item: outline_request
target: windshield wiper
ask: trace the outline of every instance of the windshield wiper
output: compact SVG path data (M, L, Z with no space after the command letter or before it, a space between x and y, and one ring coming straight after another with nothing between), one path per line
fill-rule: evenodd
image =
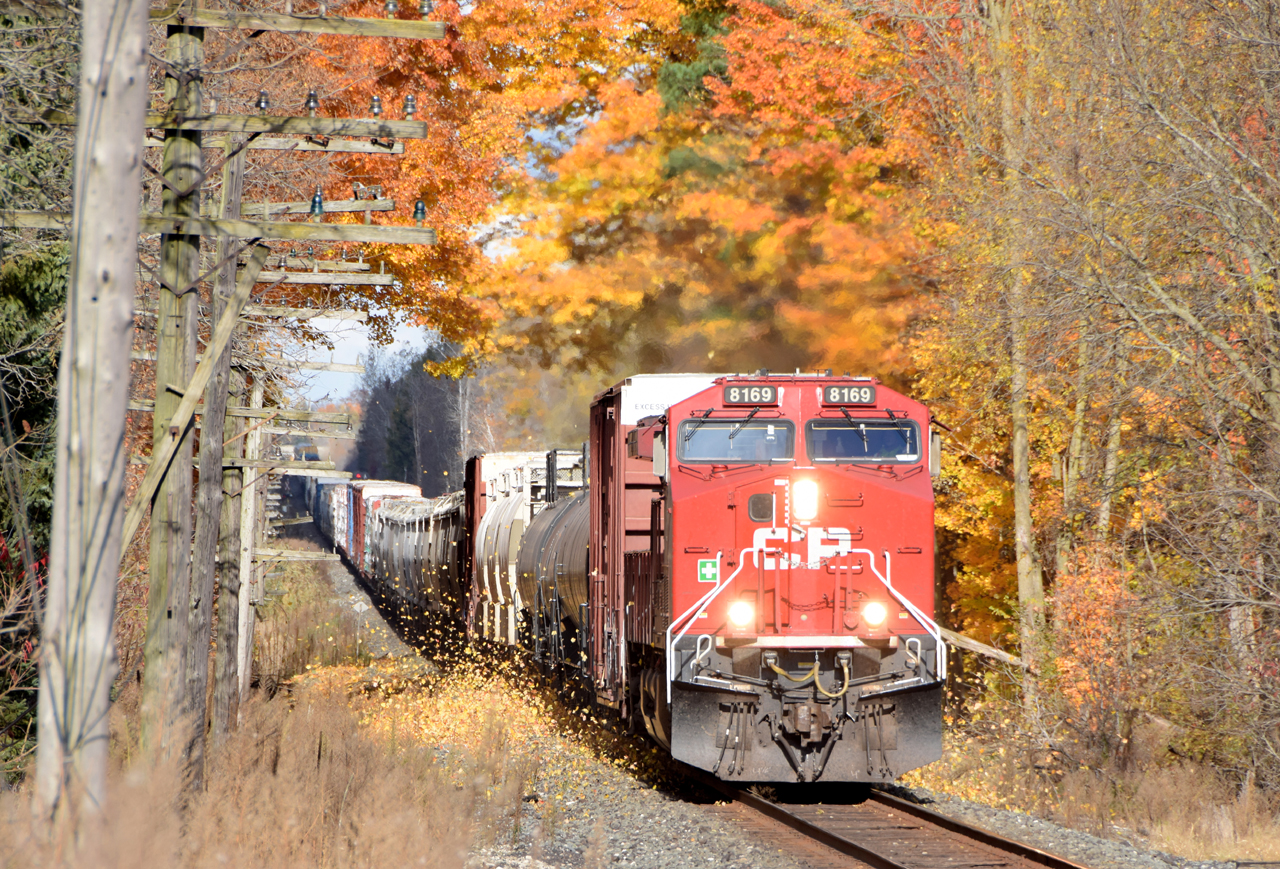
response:
M755 407L750 412L745 419L740 422L730 433L728 436L728 440L732 440L755 415L760 412L760 407Z
M714 409L707 409L700 418L695 421L686 432L684 436L684 441L687 443L698 429L710 416Z
M910 429L904 425L896 416L894 411L890 409L886 409L889 418L895 425L904 438L904 442L909 449L910 446Z
M869 442L865 423L860 423L853 418L846 407L841 406L840 409L850 428L856 428L859 434L863 444L864 452L869 452Z

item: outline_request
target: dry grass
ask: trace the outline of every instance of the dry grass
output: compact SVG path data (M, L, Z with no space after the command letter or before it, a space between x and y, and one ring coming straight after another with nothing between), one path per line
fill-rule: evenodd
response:
M1170 753L1167 721L1135 727L1121 747L1128 749L1100 762L1095 756L1086 761L1069 738L1045 738L1045 719L1029 722L1020 709L990 693L980 702L973 704L966 718L950 722L944 740L943 760L903 777L902 784L920 786L986 805L1033 814L1079 830L1196 860L1280 860L1280 798L1255 787L1234 782L1220 770Z
M523 750L511 734L525 719L513 716L521 702L509 698L493 704L493 684L486 677L432 685L435 669L420 658L380 662L373 668L353 616L332 599L330 584L307 565L292 566L268 587L277 592L260 611L254 665L259 689L241 709L241 724L227 745L209 754L203 789L193 793L176 764L153 767L137 762L137 679L123 681L113 713L113 768L107 812L79 850L68 836L33 821L29 786L0 796L0 868L113 869L117 867L344 867L463 867L475 850L519 836L520 805L537 772L536 754ZM397 729L387 715L392 697L443 697L438 704L420 701L417 706L463 722L445 753L437 733Z
M259 620L255 633L254 671L259 685L270 695L274 695L282 683L314 667L348 664L364 665L372 661L368 646L361 634L356 615L332 599L332 586L311 566L293 563L288 566L268 584L269 599L258 608Z
M473 848L510 835L533 770L507 750L505 731L493 721L485 723L471 749L454 751L448 762L439 761L430 745L420 740L388 740L361 726L346 690L319 681L269 701L257 699L246 706L244 723L227 746L213 757L204 792L186 795L174 769L119 768L114 776L108 814L89 847L78 853L65 840L32 823L25 793L6 795L0 803L0 867L212 867L216 866L327 867L386 866L461 867Z

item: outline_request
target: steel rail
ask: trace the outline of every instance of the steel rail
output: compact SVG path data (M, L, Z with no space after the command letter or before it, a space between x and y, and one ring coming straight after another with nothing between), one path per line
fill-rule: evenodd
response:
M903 864L820 827L771 802L749 793L699 770L689 768L685 771L705 785L720 792L730 799L783 824L807 837L867 864L875 869L911 869Z
M944 829L1050 869L1087 869L1082 865L1053 854L954 819L908 801L873 788L870 792L870 799L888 807L928 822Z
M687 768L686 772L701 783L723 794L730 799L780 823L813 840L877 869L911 869L911 867L828 830L774 803L759 797L704 772ZM962 822L872 788L869 799L891 809L913 817L945 831L1047 869L1089 869L1082 865L1056 855Z

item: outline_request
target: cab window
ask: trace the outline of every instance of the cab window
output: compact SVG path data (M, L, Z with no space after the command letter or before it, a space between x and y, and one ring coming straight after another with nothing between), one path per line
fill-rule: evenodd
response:
M852 418L812 420L806 424L806 443L809 460L813 463L906 463L919 461L921 457L918 426L910 420L889 421L882 418L873 420Z
M681 422L678 432L677 460L688 463L758 464L792 460L794 453L794 425L789 421L732 420L720 419L712 420L691 419Z

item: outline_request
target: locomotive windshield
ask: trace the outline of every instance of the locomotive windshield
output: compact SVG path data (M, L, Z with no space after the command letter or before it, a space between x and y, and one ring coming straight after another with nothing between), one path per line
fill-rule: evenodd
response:
M756 464L791 460L794 454L794 424L786 420L759 421L747 419L729 420L688 419L682 422L679 427L677 456L680 461L690 463Z
M896 463L915 462L920 459L919 431L916 424L908 420L888 421L882 418L873 420L853 418L852 419L810 420L806 427L806 440L809 459L813 462L855 462Z

